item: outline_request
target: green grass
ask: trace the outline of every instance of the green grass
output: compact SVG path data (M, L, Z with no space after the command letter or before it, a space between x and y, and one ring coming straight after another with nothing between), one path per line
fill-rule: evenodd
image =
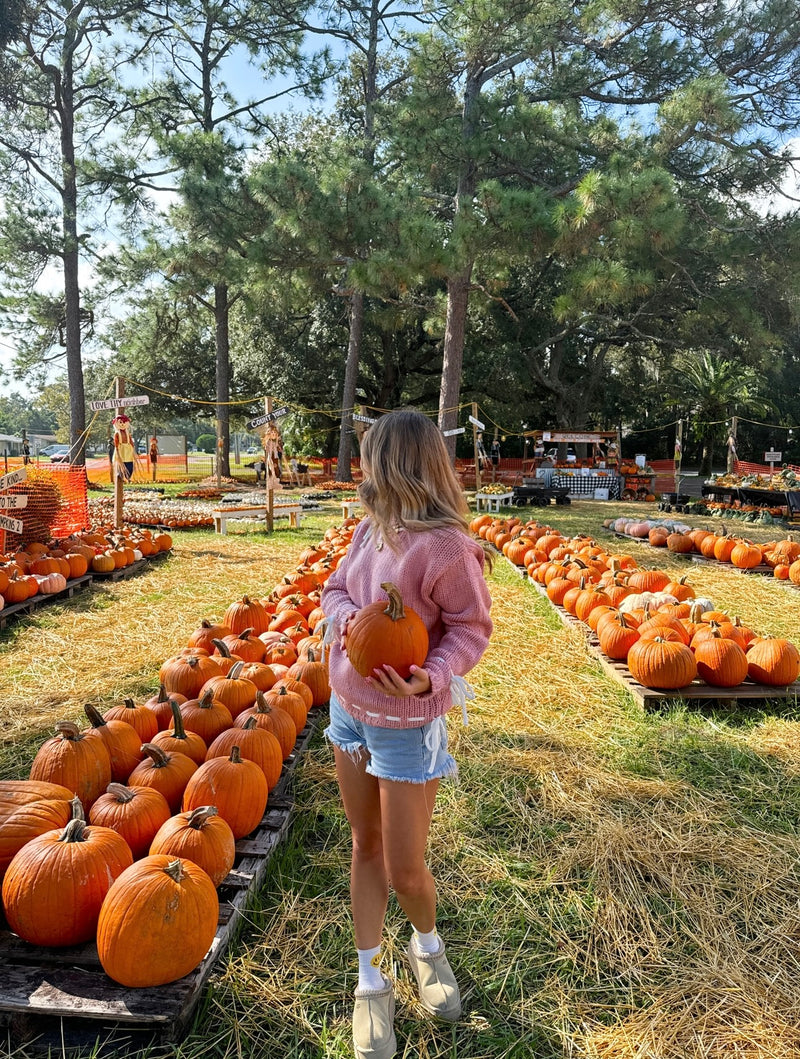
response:
M387 956L397 980L399 1056L445 1059L795 1059L800 1053L800 919L796 907L800 878L800 728L797 705L702 709L675 703L647 713L600 667L575 629L566 629L548 603L500 561L491 579L495 632L488 654L470 678L478 693L467 729L453 717L448 729L460 770L460 783L443 786L434 816L429 859L440 889L439 924L464 990L465 1018L456 1027L438 1026L419 1009L403 955L409 928L393 900L387 923ZM356 971L347 906L349 839L328 747L318 735L297 772L297 810L290 837L275 853L264 885L244 918L239 938L216 968L185 1040L165 1049L123 1049L130 1057L343 1059L352 1055L348 1018ZM0 775L22 775L50 721L61 710L77 712L83 695L108 705L122 693L150 694L158 666L203 616L220 616L227 602L246 592L271 587L338 514L337 504L295 530L176 533L173 558L141 577L77 597L62 615L22 622L0 640L0 704L9 734L0 746ZM718 573L718 591L760 614L773 610L800 641L800 610L780 586L728 572ZM583 503L545 513L564 532L594 532L611 505ZM36 661L44 649L57 652L58 671ZM663 558L643 551L640 560L654 566ZM93 1049L81 1048L73 1059L89 1059Z

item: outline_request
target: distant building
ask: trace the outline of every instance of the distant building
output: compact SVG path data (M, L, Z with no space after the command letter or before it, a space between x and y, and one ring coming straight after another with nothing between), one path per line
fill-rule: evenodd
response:
M0 456L19 456L22 452L23 438L15 436L0 434Z

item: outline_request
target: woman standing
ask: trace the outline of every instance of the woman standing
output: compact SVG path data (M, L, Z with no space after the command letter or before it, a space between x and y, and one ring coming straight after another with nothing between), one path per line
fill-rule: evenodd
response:
M357 527L345 558L326 584L321 603L336 632L330 655L331 713L326 735L334 747L338 783L352 832L351 903L359 970L353 1017L354 1048L358 1059L388 1059L396 1053L393 984L381 972L381 942L390 884L413 929L407 956L418 985L421 1003L431 1014L455 1022L461 1014L460 992L436 926L437 889L424 857L439 780L456 775L457 765L448 751L445 718L455 695L464 704L470 690L461 678L480 661L491 633L490 598L484 579L484 551L468 534L467 507L439 430L425 415L406 409L380 418L362 438L361 463L365 477L358 494L368 515ZM364 679L351 665L346 654L348 620L362 607L386 596L382 584L396 584L405 606L415 611L428 629L429 651L423 667L413 667L407 680L386 664Z

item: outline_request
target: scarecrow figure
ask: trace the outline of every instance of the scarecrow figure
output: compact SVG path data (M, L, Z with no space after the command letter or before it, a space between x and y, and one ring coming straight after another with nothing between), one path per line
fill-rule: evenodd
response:
M112 421L114 432L113 438L114 452L113 462L116 470L116 476L128 481L132 478L135 458L135 448L131 432L131 421L125 413L119 412Z
M266 468L266 484L268 489L279 489L282 470L283 445L280 431L274 423L270 423L267 427L264 437L264 441Z

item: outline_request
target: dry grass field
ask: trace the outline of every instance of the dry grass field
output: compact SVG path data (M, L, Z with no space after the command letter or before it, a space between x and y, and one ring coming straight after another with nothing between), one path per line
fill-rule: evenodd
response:
M397 981L399 1056L435 1059L797 1059L800 1053L800 717L796 701L745 709L686 707L678 701L646 714L591 656L579 631L564 627L549 605L501 560L491 578L495 631L489 650L470 679L476 691L468 728L450 718L450 740L461 770L459 783L443 787L434 818L429 858L440 887L440 927L463 985L465 1018L453 1028L433 1024L416 1002L403 952L409 931L396 905L390 906L388 948ZM204 617L219 617L233 598L267 592L337 512L305 521L301 530L243 534L176 533L173 557L144 576L104 586L10 626L0 637L0 776L24 776L37 746L59 719L79 716L84 701L106 708L128 694L138 699L155 690L157 669ZM351 1055L348 1018L355 966L346 908L348 841L328 748L318 737L298 774L298 810L290 838L277 854L235 946L220 963L187 1038L167 1053L181 1058L334 1059ZM690 563L641 546L617 541L643 565L688 571L695 589L759 630L800 640L800 594L768 579ZM601 519L642 509L586 501L546 512L551 526L604 539ZM8 1042L8 1055L26 1059L30 1049ZM761 540L783 533L747 528L747 535Z

